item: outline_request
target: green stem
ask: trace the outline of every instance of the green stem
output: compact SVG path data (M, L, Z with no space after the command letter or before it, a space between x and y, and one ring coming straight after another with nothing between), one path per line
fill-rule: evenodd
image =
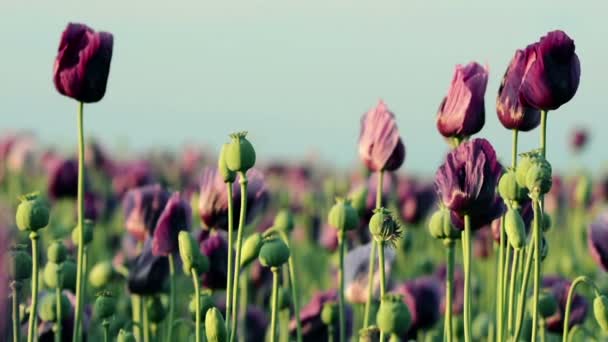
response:
M61 302L62 304L61 281L61 267L60 265L57 274L59 281L59 283L55 290L56 302L56 317L57 317L55 325L56 330L55 333L55 341L62 342L62 307Z
M233 213L233 183L231 182L226 183L227 188L228 208L228 250L227 273L226 300L226 305L225 318L226 328L228 331L230 327L232 292L232 279L234 270L233 261L234 254L233 253L233 228L234 224Z
M339 240L339 285L340 289L339 294L339 325L340 323L339 332L339 342L345 342L345 332L346 328L345 319L345 310L344 287L344 256L345 246L344 235L344 231L340 231L338 236Z
M512 332L513 326L513 321L515 293L515 288L516 278L517 272L518 258L521 253L521 250L514 250L513 258L511 266L511 275L509 287L508 315L508 323L507 327L509 334Z
M446 302L445 313L445 329L444 336L446 336L446 342L452 342L453 336L452 310L454 275L455 253L455 248L453 240L448 240L446 244L447 257L447 261L446 290Z
M518 132L520 132L516 129L513 130L512 141L512 161L511 165L513 169L515 169L517 165L517 161L518 143Z
M562 339L563 339L563 342L566 342L568 337L569 329L570 316L573 297L577 286L582 283L586 283L593 288L596 297L600 297L600 291L592 280L586 276L579 276L574 280L570 286L568 293L567 301L565 309L565 315Z
M333 342L334 338L333 337L334 333L333 329L334 330L333 324L329 324L328 326L327 324L328 338L328 342Z
M234 342L236 339L236 335L238 327L238 319L236 316L239 298L239 284L238 280L240 273L240 262L244 227L245 223L245 218L247 203L247 178L245 172L239 172L240 180L239 180L241 188L241 203L237 236L237 240L235 264L235 272L233 278L232 309L232 320L231 322L232 328L230 332L230 342Z
M173 322L175 314L175 304L176 298L175 290L176 292L175 276L176 278L175 271L175 264L174 257L172 253L168 254L169 271L170 289L168 315L167 340L168 341L172 341L173 327Z
M536 341L538 326L538 305L541 281L541 272L540 267L541 259L540 252L541 230L541 213L538 200L533 198L534 224L534 232L535 236L534 243L534 281L532 311L532 332L531 336L533 341Z
M30 236L32 247L32 269L31 292L31 302L29 319L28 336L28 342L33 342L35 339L35 328L37 325L37 311L38 297L39 275L39 266L38 237L39 237L37 232L31 232Z
M143 299L142 297L142 304L143 324L143 341L146 342L150 342L150 327L149 314L147 309L147 305L145 304L146 300L145 296Z
M132 293L131 298L132 315L133 327L133 332L134 336L136 336L138 341L143 341L143 333L141 325L142 311L141 313L142 305L141 305L142 301L140 296Z
M195 311L196 309L195 318L195 330L196 342L201 342L201 327L200 292L200 282L198 274L196 269L192 268L191 273L195 294Z
M496 319L497 325L496 338L497 342L502 342L504 329L503 330L504 316L503 302L504 295L503 297L504 289L503 291L504 268L505 250L504 227L504 218L502 218L500 226L500 237L498 257L498 274L496 290Z
M249 290L248 277L240 277L241 296L240 307L238 308L239 312L238 316L242 321L246 320L248 301ZM246 336L246 327L240 326L241 331L239 331L239 336L238 340L242 342L245 341Z
M78 112L78 173L77 196L77 229L79 230L78 239L77 273L76 300L74 320L73 342L79 341L79 336L82 318L83 294L85 285L83 279L84 229L84 180L85 174L84 157L84 145L83 112L83 103L79 101Z
M520 289L517 310L517 317L516 321L515 330L513 341L518 341L521 333L521 329L523 324L524 310L527 296L526 295L530 272L532 261L532 259L534 252L530 245L527 249L527 254L525 267L523 275L522 284ZM534 234L531 243L536 239L536 234Z
M280 268L272 267L273 279L272 295L271 322L270 338L270 342L275 342L276 340L277 323L278 303L279 276L279 272Z
M12 289L12 316L13 338L13 342L20 342L20 331L19 308L19 290L21 286L20 282L14 280L11 287Z
M386 289L385 270L385 253L384 249L385 245L384 241L377 241L379 258L380 281L380 297L382 298L385 294ZM380 335L380 341L384 341L384 334L381 330Z
M471 333L471 313L470 309L471 293L471 283L470 285L471 277L471 221L469 215L465 213L464 220L464 230L462 234L463 244L464 248L463 250L464 278L464 332L465 342L472 342Z
M364 323L363 328L367 328L369 325L370 319L371 303L373 295L373 280L376 255L376 250L377 244L372 238L371 243L370 256L368 270L368 290L366 304L365 303ZM383 181L384 175L384 171L382 170L378 172L378 177L376 193L376 209L379 209L382 205Z
M546 157L546 141L547 121L547 116L548 112L544 110L541 110L541 127L540 144L543 157Z
M102 324L104 333L104 342L109 342L110 340L109 334L109 330L110 324L108 320L104 320Z
M546 326L545 321L542 317L540 320L540 327L539 325L540 333L540 338L541 342L546 342Z

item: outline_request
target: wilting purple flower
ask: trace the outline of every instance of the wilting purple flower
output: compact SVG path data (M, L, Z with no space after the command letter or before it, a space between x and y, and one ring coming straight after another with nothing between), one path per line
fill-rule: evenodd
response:
M227 281L227 274L228 244L227 239L221 231L213 230L202 230L198 238L201 253L205 255L209 260L210 267L208 271L202 275L202 284L206 287L212 289L225 289Z
M463 312L464 302L464 274L463 269L459 266L455 266L454 273L454 286L452 296L452 314L458 315ZM446 265L441 265L436 271L435 275L441 284L445 284L447 277L447 269ZM441 308L441 312L445 313L446 308L446 304L445 291L442 291L441 303L440 308Z
M153 235L157 222L169 199L169 193L157 184L155 185L149 185L130 190L125 196L123 200L123 206L125 218L125 227L130 234L140 241L144 241L147 237Z
M595 261L604 271L608 272L608 211L604 211L589 225L588 244L591 255Z
M584 149L587 144L589 137L588 131L585 129L581 128L577 128L572 131L570 141L571 148L576 152L579 152Z
M105 93L112 55L113 45L113 35L106 32L95 32L84 24L70 23L63 32L53 70L53 78L57 92L81 102L97 102L102 99Z
M205 168L202 173L201 178L199 198L199 211L202 221L206 228L210 229L214 228L228 231L227 213L228 201L226 182L224 183L216 168ZM248 184L247 193L246 224L251 223L254 218L260 213L264 211L269 203L269 196L262 173L254 169L250 169L247 173ZM233 185L233 216L235 224L233 229L237 229L238 217L240 210L241 194L239 182L240 176L238 176Z
M464 65L457 65L455 71L447 96L443 100L439 108L437 116L437 127L440 133L445 137L464 137L472 135L479 132L485 124L485 108L484 97L487 85L488 77L488 69L475 62Z
M402 219L407 223L414 225L420 223L434 206L436 198L435 188L434 188L433 184L426 184L409 177L400 179L397 191L398 203Z
M564 31L556 30L549 33L541 38L539 42L533 44L527 48L532 50L521 86L521 96L529 105L542 110L554 110L570 100L575 94L579 85L581 72L579 59L575 52L575 43Z
M394 291L404 296L404 301L408 307L411 315L412 322L407 334L408 338L415 338L419 330L425 330L431 328L440 319L440 306L442 289L442 285L435 276L424 276L409 281L396 287Z
M142 253L138 256L130 270L128 278L128 288L131 293L142 295L149 295L158 293L163 290L169 271L168 258L161 256L155 256L152 252L152 239L147 239L144 243Z
M359 156L368 169L373 172L384 170L389 171L397 170L403 163L405 158L405 147L399 135L394 114L388 108L381 99L377 106L364 114L361 120L361 127L359 139Z
M327 290L329 291L315 293L309 303L300 310L300 317L302 329L303 341L315 342L318 341L328 341L328 330L321 319L321 314L324 304L328 302L338 302L337 290ZM350 334L352 326L352 310L350 306L346 305L346 338L350 338ZM289 326L290 334L295 336L296 326L296 321L292 318ZM333 330L334 334L333 340L338 339L339 329L337 323Z
M50 171L48 181L48 193L51 199L72 198L76 198L77 194L78 176L78 161L74 159L56 159L50 166Z
M356 247L347 253L345 257L344 270L345 298L351 303L357 303L362 304L366 302L368 290L368 277L371 243ZM396 257L394 249L387 248L385 251L385 278L390 280L392 265ZM380 284L380 276L378 267L376 265L373 282L374 291L378 292Z
M554 314L546 319L546 326L548 331L556 333L562 333L564 325L564 315L568 294L571 284L569 280L556 276L545 276L542 281L542 287L550 291L557 301L557 309ZM570 314L569 327L580 324L585 320L588 308L588 304L584 297L574 293Z
M516 129L520 131L530 131L537 127L540 123L540 111L530 106L521 99L520 93L520 89L522 82L530 56L534 54L533 50L529 49L517 50L507 70L504 75L499 90L496 104L498 117L503 126L508 129Z
M113 169L112 176L112 182L113 190L120 199L124 194L130 190L147 185L152 184L154 178L153 176L152 169L149 163L145 161L133 161L121 164L120 164L112 168Z
M171 195L158 219L153 236L153 245L152 250L154 255L159 256L167 256L170 254L178 252L178 235L181 230L190 230L191 212L190 204L181 197L179 192L176 192Z
M472 229L478 229L500 216L504 211L504 203L496 194L496 187L502 172L502 167L497 160L495 152L490 143L484 139L475 139L463 143L447 155L446 160L437 172L435 182L438 193L444 205L452 211L452 221L457 228L463 229L463 216L466 212L470 216Z

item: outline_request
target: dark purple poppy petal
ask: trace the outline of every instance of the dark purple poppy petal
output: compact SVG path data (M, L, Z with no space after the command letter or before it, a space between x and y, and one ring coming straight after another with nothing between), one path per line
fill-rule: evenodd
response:
M192 214L190 206L188 202L182 199L179 192L174 192L167 202L164 209L158 219L156 227L153 236L153 254L159 256L167 256L170 254L178 252L178 235L181 230L190 230L190 223Z

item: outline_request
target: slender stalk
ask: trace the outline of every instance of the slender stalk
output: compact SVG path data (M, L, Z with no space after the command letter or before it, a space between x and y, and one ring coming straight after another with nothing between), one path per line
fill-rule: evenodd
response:
M104 320L102 323L104 334L104 342L109 342L110 340L109 333L110 335L109 330L110 324L108 320Z
M147 305L145 304L146 298L144 298L146 297L142 298L142 305L143 325L143 341L146 342L150 342L150 327L149 314L147 309Z
M445 329L444 336L446 336L446 342L452 342L453 337L452 310L454 275L455 251L454 240L448 240L446 244L447 258L447 264L446 289L446 294L445 321Z
M39 237L37 232L34 231L30 233L30 237L32 246L32 269L31 292L31 300L29 320L28 335L28 342L33 342L35 339L35 328L37 325L37 312L38 297L39 275L39 264L38 239Z
M503 296L504 291L503 287L504 271L505 247L506 242L504 236L504 218L502 218L500 226L500 237L498 259L498 273L496 291L496 300L497 304L496 311L496 322L497 326L496 337L497 342L502 342L503 338L504 329L503 328L504 319Z
M534 223L534 232L535 236L534 243L534 279L533 298L532 321L533 319L532 328L532 341L536 341L538 326L538 303L541 283L540 274L541 276L540 267L541 258L540 256L541 226L541 213L538 200L534 199L533 198Z
M238 326L238 317L236 316L239 298L239 284L238 280L240 273L240 262L244 227L245 223L245 218L247 203L247 178L245 172L239 172L240 180L239 180L241 188L241 205L239 219L239 223L237 235L237 240L235 264L235 272L233 277L232 310L231 314L232 318L231 324L232 328L230 332L230 342L235 342Z
M243 276L240 280L241 294L240 307L234 309L240 311L238 317L243 321L246 319L248 302L249 289L248 278ZM238 339L239 341L244 342L246 337L246 328L244 325L240 325L240 329Z
M85 285L83 281L84 243L84 179L85 175L84 158L84 140L83 117L83 103L79 101L78 112L78 174L77 197L77 229L79 230L78 239L77 274L76 301L74 320L73 342L78 342L82 318L83 294Z
M522 323L523 325L524 310L527 296L526 295L533 255L534 253L533 249L530 245L527 249L527 254L525 267L523 275L522 284L520 290L518 303L517 310L517 317L516 321L515 330L513 341L519 341L519 337L521 333ZM534 239L536 239L536 233L533 236L532 244Z
M540 341L542 342L546 342L546 324L544 319L542 317L540 320L540 327L539 325L540 333Z
M384 241L377 241L379 258L380 281L380 297L382 298L385 294L386 290L385 269L385 252L384 254L385 245ZM384 334L381 330L380 335L380 341L384 341Z
M143 333L141 325L142 313L142 307L141 303L142 301L140 296L132 293L131 298L132 315L133 327L133 333L136 337L138 341L143 341Z
M57 317L55 325L55 341L62 342L62 306L61 304L62 300L61 285L60 287L61 281L61 268L59 268L58 275L59 283L55 290L56 302L56 317Z
M334 338L333 337L334 333L334 329L333 324L329 324L328 326L327 324L328 336L328 342L333 342Z
M231 311L232 289L233 288L232 281L233 274L234 270L233 259L234 256L233 251L233 231L234 225L233 210L233 183L231 182L226 183L227 188L228 208L228 250L227 273L226 300L225 299L226 306L225 317L226 329L229 330L230 326Z
M542 153L543 157L546 157L546 141L547 121L547 116L548 112L544 110L541 110L541 127L540 142L540 146Z
M472 342L471 333L471 313L470 309L471 293L471 283L470 285L471 277L471 222L469 214L465 214L464 218L465 224L464 230L462 234L463 246L464 246L463 253L463 260L465 277L464 280L464 332L465 342Z
M365 305L364 322L363 328L367 328L369 326L371 306L371 303L373 295L373 280L376 255L376 250L377 244L372 238L371 245L370 256L368 270L368 291L366 303ZM382 205L383 180L384 176L384 171L382 170L378 172L378 177L376 193L376 209L379 209Z
M501 285L502 289L502 299L501 297L502 305L502 316L503 323L502 321L503 334L505 333L504 329L506 328L505 323L505 317L507 314L508 309L507 309L509 289L509 274L510 264L512 260L511 255L513 249L506 242L505 251L505 257L504 264L502 268L503 273L502 280L503 284ZM503 337L504 340L504 334Z
M513 258L511 268L511 277L509 287L508 315L508 323L507 327L509 334L512 332L513 326L513 316L515 293L515 288L516 278L517 272L518 258L521 253L521 250L514 250Z
M340 231L338 236L339 240L339 285L340 289L339 294L339 342L345 342L345 332L346 328L345 319L345 310L344 287L344 254L345 248L344 235L344 231Z
M167 337L167 341L172 341L173 327L173 322L175 314L176 288L175 279L176 275L175 270L175 262L174 257L172 253L168 254L169 272L170 289L169 298L168 318Z
M511 166L514 170L517 165L518 142L518 134L519 130L515 129L511 132L513 132L512 139L512 161Z
M278 305L278 299L279 277L279 272L280 268L272 267L273 279L272 295L271 322L270 338L270 342L275 342L276 340L277 323Z
M19 309L19 290L21 287L21 283L17 281L13 281L11 285L12 293L12 318L13 338L13 342L20 342L20 332Z
M573 297L577 286L582 283L586 283L593 288L594 292L596 296L600 296L600 291L592 280L586 276L579 276L574 280L570 286L568 293L567 301L565 309L565 315L563 331L562 338L563 342L567 342L568 340L570 316Z
M192 268L191 274L195 292L195 311L196 309L195 318L195 330L196 342L201 342L201 323L200 300L200 283L198 274L196 269Z

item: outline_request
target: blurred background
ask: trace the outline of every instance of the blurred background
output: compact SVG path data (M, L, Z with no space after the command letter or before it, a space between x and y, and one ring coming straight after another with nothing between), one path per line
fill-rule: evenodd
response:
M248 130L261 159L295 160L313 156L343 169L358 163L356 145L361 115L383 98L395 114L408 151L404 169L413 172L434 172L448 148L435 128L435 113L449 86L455 65L475 60L491 68L486 100L486 126L479 135L491 139L502 158L509 158L511 133L500 126L495 113L495 98L503 74L516 49L525 47L552 29L563 29L575 40L582 71L580 87L574 99L549 116L548 156L555 168L563 170L576 161L597 171L605 160L608 135L602 134L607 125L604 100L608 55L605 1L529 1L489 2L481 0L454 3L439 1L300 1L259 0L235 2L205 1L130 1L110 0L93 2L67 1L14 2L5 0L0 3L0 45L3 51L0 66L0 131L27 130L36 133L40 141L72 152L76 143L76 102L57 94L52 83L52 66L61 33L68 21L83 22L98 30L106 30L115 34L114 53L106 97L99 103L85 107L85 134L96 137L111 150L137 152L151 148L178 149L186 143L209 146L214 153L231 131ZM569 136L576 126L590 130L590 146L574 162L568 147ZM520 134L520 151L538 146L538 132Z

